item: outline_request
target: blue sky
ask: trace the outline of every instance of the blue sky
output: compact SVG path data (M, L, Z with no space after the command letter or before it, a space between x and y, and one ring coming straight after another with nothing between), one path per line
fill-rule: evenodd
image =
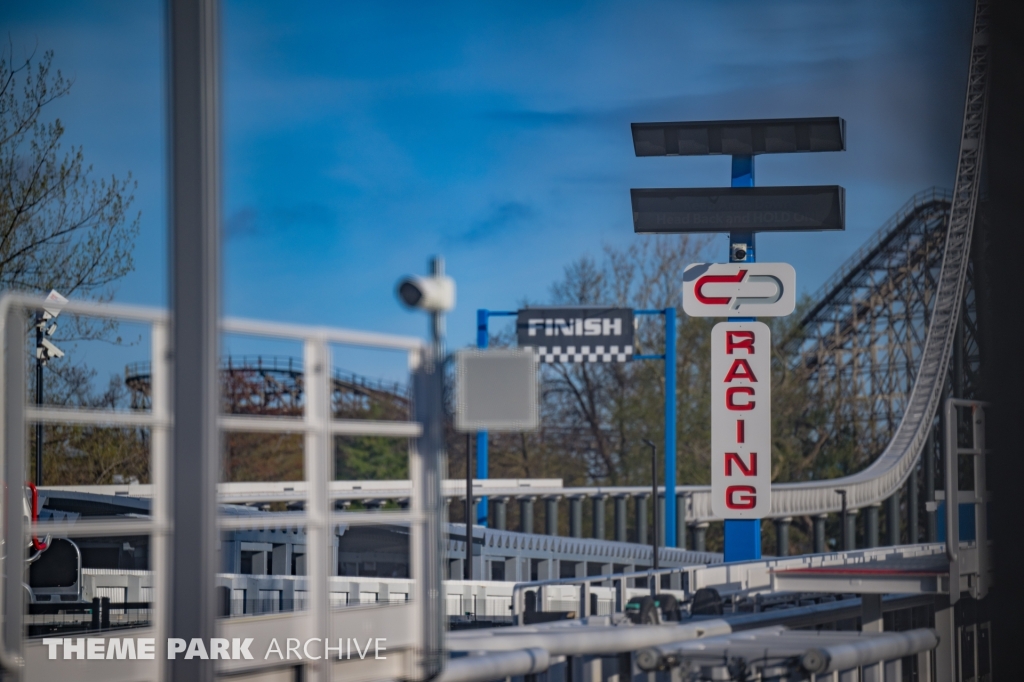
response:
M757 184L842 184L847 190L847 233L761 236L758 259L792 262L802 291L812 291L912 194L924 188L952 186L966 77L972 3L965 0L894 2L753 1L675 2L296 3L227 0L223 3L224 307L227 314L423 335L425 320L400 308L392 291L399 275L425 271L429 255L441 252L458 284L458 307L448 320L451 347L472 342L476 308L513 308L525 298L541 302L570 259L633 240L628 188L725 185L729 158L634 158L628 128L632 121L839 115L847 119L847 153L762 156L757 160ZM35 48L55 50L55 65L76 80L71 96L51 108L100 175L131 171L139 182L135 205L143 213L134 272L118 287L117 300L156 305L166 304L166 200L162 2L61 2L42 0L0 5L0 18L18 58ZM342 363L375 376L401 371L369 357L349 356ZM714 249L725 258L725 238L718 237ZM236 341L231 351L254 350Z

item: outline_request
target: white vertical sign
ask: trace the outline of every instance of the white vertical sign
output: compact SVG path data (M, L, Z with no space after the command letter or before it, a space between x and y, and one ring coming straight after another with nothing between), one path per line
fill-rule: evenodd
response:
M712 509L717 517L728 519L754 519L766 517L770 510L771 464L770 362L771 356L770 329L762 322L723 322L714 326L711 337L712 348L711 433Z

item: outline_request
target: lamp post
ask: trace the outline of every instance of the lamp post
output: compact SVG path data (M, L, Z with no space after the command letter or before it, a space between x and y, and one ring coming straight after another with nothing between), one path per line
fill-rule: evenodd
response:
M652 487L653 529L652 539L653 559L652 567L655 571L659 569L658 554L659 517L658 510L658 487L657 464L657 448L654 442L648 439L643 439L643 442L651 449L652 477ZM652 575L652 595L655 590L653 583L656 578ZM666 489L666 495L669 493Z

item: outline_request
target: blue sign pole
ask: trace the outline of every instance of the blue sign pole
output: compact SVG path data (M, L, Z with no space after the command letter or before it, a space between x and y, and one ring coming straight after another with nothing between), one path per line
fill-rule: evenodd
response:
M724 562L755 560L761 558L761 519L729 519L724 521ZM751 232L732 232L730 236L729 253L729 262L755 262L755 234ZM738 155L732 157L731 187L754 187L754 156ZM745 322L754 320L754 318L734 317L730 321ZM742 257L738 257L738 248L741 244L743 248Z
M477 479L488 479L488 431L478 431L476 441L476 475ZM485 309L477 309L477 349L487 349L489 341L488 324L489 311ZM486 527L488 522L488 500L487 496L481 496L477 506L477 524Z
M665 519L664 523L665 533L664 547L678 547L676 500L676 379L677 364L676 357L676 311L674 307L669 307L664 310L665 318L665 415L664 419L665 437Z
M489 316L514 316L518 313L514 311L492 311L485 309L477 309L477 349L486 349L489 344ZM488 445L488 431L477 431L476 448L476 479L483 480L489 478ZM477 525L488 526L488 500L487 496L478 497L477 512Z

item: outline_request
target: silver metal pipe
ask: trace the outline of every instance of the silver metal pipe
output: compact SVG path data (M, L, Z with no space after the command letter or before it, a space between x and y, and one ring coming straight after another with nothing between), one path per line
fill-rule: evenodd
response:
M532 648L468 656L450 659L441 675L435 678L436 682L481 682L538 673L547 670L550 664L549 652L541 647Z
M733 632L710 633L708 641L700 643L696 648L692 646L695 642L679 639L647 646L636 652L636 664L641 670L650 671L675 667L688 655L697 656L719 650L717 649L725 646L731 653L741 647L743 643L754 641L765 635L779 635L787 630L784 626L776 625L740 633L735 637L730 637ZM762 651L768 648L764 643L756 644Z
M694 623L668 626L644 625L603 626L581 625L581 621L564 621L576 625L571 627L499 628L453 632L448 635L447 646L449 651L463 652L482 651L510 651L535 647L545 649L550 655L578 655L622 653L649 646L677 642L730 633L732 629L724 619L709 619Z
M24 578L26 573L24 531L24 488L26 435L24 414L25 386L25 363L21 351L24 340L24 318L21 310L11 307L4 322L6 350L2 380L4 425L3 442L4 456L3 467L4 479L8 484L8 492L5 496L4 552L3 615L0 649L0 663L6 671L4 679L21 680L23 672Z
M801 665L806 671L818 674L845 670L882 661L887 661L912 655L935 648L940 641L935 631L929 628L922 628L903 632L886 632L880 635L866 635L854 641L833 644L808 650L800 659Z

